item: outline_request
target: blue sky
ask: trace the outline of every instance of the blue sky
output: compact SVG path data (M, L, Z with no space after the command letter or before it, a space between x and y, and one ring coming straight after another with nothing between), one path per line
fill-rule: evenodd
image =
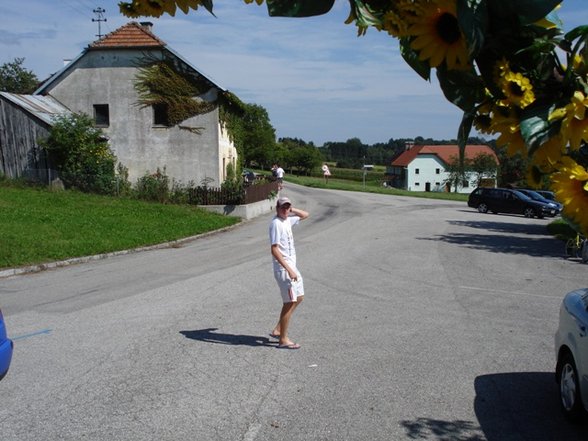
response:
M277 137L296 137L320 145L328 141L343 141L356 136L367 145L391 139L421 137L439 139L455 139L462 112L443 98L435 77L430 83L421 79L402 61L396 40L371 28L364 37L357 37L355 26L343 24L349 12L348 0L337 0L331 12L323 16L303 19L269 18L265 6L247 5L238 0L217 0L214 7L217 19L203 9L186 15L179 11L174 17L136 19L154 22L153 32L198 69L223 87L235 93L245 102L258 104L267 109ZM98 27L93 10L100 7L106 10L107 22L102 23L102 34L113 31L131 20L118 13L118 0L2 0L0 8L0 64L24 57L24 65L42 79L62 68L64 59L74 58L91 42L97 38ZM558 13L566 31L581 24L588 24L587 0L564 0Z

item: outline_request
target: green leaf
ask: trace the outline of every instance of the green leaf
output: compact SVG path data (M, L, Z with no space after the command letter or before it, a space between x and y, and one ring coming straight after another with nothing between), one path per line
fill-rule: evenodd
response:
M473 123L476 113L466 111L463 116L459 127L458 134L458 143L460 164L460 168L464 168L465 153L465 149L469 135L471 131Z
M424 79L428 81L430 80L430 73L431 69L428 63L423 61L419 60L417 52L413 50L410 46L410 38L401 38L400 41L400 51L403 58L410 67L418 74Z
M374 10L370 5L365 2L361 0L351 0L351 5L354 11L356 17L356 21L358 25L364 27L377 26L382 24L380 17L378 17L382 15L382 11Z
M553 125L548 122L548 117L555 105L551 104L526 109L521 113L520 122L520 126L521 134L528 148L529 155L533 155L536 149L554 135L555 130Z
M460 27L466 39L469 52L471 56L475 57L484 45L485 36L488 26L488 13L486 0L458 0L457 5L457 16Z
M518 17L520 24L524 25L533 23L545 17L557 7L563 0L492 0L487 4L490 11L490 20L494 25L507 30L514 18Z
M211 0L201 0L201 5L204 6L207 11L212 15L216 17L214 13L213 12L213 1Z
M325 14L331 10L335 0L266 0L269 16L296 17L307 17Z
M477 76L473 70L468 71L454 70L449 70L441 66L437 70L437 76L439 80L441 88L446 98L461 109L467 112L473 110L479 102L483 101L484 95L484 85L480 77Z
M569 32L565 34L564 39L565 37L565 40L570 42L581 36L585 36L588 35L588 25L583 25L575 28Z

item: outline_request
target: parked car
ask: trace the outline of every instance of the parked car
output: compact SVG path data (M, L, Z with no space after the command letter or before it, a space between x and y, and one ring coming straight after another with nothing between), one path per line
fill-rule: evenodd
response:
M527 196L534 200L544 203L550 206L556 210L555 215L560 214L563 207L563 205L556 201L548 199L543 196L538 192L530 189L518 189L516 190L523 193Z
M527 217L535 217L542 218L547 215L551 216L555 216L555 209L543 203L534 200L519 191L511 189L478 187L468 196L468 206L474 208L483 213L490 211L494 213L506 213L521 214Z
M554 192L546 190L534 190L542 196L549 200L554 201L555 201L555 196Z
M4 320L3 315L0 308L0 380L5 377L9 369L12 357L13 349L13 344L12 340L8 339Z
M577 420L584 416L588 410L588 287L569 292L564 298L560 308L558 329L555 334L556 374L556 381L559 386L559 393L561 409L570 420Z

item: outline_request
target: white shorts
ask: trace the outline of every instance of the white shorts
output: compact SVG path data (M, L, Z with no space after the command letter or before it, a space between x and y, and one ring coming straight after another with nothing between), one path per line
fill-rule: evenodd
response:
M278 271L274 271L274 276L279 287L281 296L282 296L283 303L288 303L297 302L298 297L304 296L304 291L303 280L300 272L296 270L298 277L296 281L293 281L290 279L286 270L282 270Z

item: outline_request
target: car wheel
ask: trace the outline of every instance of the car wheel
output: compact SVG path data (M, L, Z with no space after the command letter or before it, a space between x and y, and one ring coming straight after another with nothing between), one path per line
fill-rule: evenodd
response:
M577 372L573 356L568 353L562 357L560 368L558 382L559 382L560 402L561 407L564 414L569 420L576 421L581 417L583 411Z
M480 213L486 213L488 212L488 208L486 204L484 203L480 203L477 208Z
M525 208L524 212L523 213L525 217L529 218L533 218L535 215L535 211L531 208Z

